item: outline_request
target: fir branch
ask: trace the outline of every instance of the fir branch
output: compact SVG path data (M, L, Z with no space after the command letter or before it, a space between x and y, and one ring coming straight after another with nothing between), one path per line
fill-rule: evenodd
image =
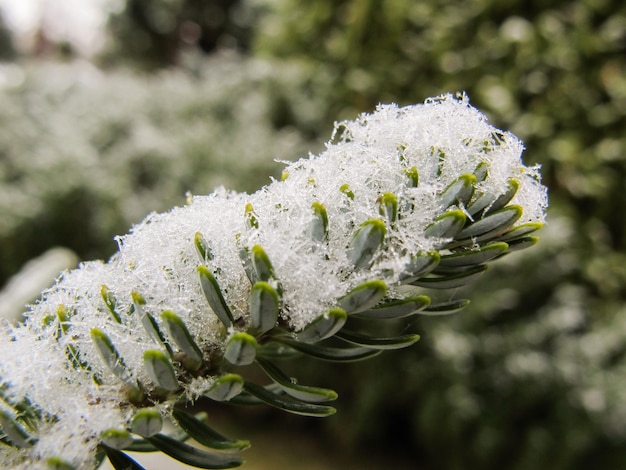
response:
M23 326L0 329L0 464L9 468L95 468L105 454L116 468L141 468L124 453L124 449L160 450L188 464L202 468L229 468L242 464L242 459L229 453L246 447L211 430L203 418L185 411L185 404L201 396L236 403L265 403L293 413L315 416L332 415L334 408L316 403L336 398L334 390L299 385L274 364L275 358L306 354L330 361L363 360L384 350L410 346L420 338L414 334L387 337L380 321L449 313L468 305L466 300L431 301L431 289L448 291L470 283L483 273L489 262L535 243L530 234L542 226L547 200L537 169L521 164L522 143L512 135L494 129L464 98L445 95L411 107L381 106L373 113L337 125L343 135L320 155L295 162L284 171L285 177L250 195L218 190L208 196L192 198L187 206L149 216L119 241L119 252L107 263L93 261L65 274L27 313ZM253 383L239 367L254 364L266 373L269 385ZM178 422L182 431L167 436L160 431L163 418ZM208 448L203 451L183 443L189 434Z

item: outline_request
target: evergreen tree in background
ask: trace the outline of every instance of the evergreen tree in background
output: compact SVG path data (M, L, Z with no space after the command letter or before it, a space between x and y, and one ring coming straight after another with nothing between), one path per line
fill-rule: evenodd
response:
M13 60L16 56L16 52L14 47L11 33L6 24L1 10L0 13L0 61L6 61Z
M193 48L205 54L210 54L221 48L233 49L244 53L250 46L252 23L251 5L241 0L179 0L173 1L127 0L124 10L110 16L109 27L114 39L113 48L106 54L107 60L114 62L123 59L130 60L145 67L159 67L175 65L179 62L181 51L186 48Z

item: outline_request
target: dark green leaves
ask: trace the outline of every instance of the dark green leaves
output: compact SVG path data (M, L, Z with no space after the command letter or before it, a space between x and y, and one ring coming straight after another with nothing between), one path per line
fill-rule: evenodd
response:
M382 350L399 349L410 346L419 340L420 336L416 334L409 334L396 337L380 337L382 338L368 336L344 330L336 334L336 337L347 342L361 346L364 346L369 348Z
M458 311L463 309L469 305L470 301L466 299L458 300L440 303L435 304L428 307L421 311L420 314L425 315L437 316L438 315L447 315Z
M386 233L386 227L383 221L378 219L370 219L362 224L358 229L348 247L347 254L355 269L360 269L369 268L376 252L382 244Z
M318 343L314 344L305 343L282 337L276 337L274 340L290 347L297 351L318 359L330 362L352 362L364 360L378 355L381 351L370 348L364 347L336 347L326 346Z
M477 182L481 182L485 180L489 174L489 164L485 162L480 162L482 163L479 163L474 171L474 175L476 179Z
M200 265L197 269L200 279L202 289L211 308L225 326L231 326L234 322L233 316L224 298L216 279L209 269L205 265Z
M427 237L446 238L453 238L461 231L466 221L466 216L464 212L460 210L451 210L437 217L434 222L427 227L424 232Z
M117 470L146 470L140 465L133 459L123 452L105 445L103 447L106 454L113 467Z
M275 326L278 318L280 303L279 295L273 287L267 282L260 281L253 285L250 295L250 307L251 327L255 333L260 334L267 332Z
M273 407L275 407L284 411L305 416L320 417L330 416L336 412L335 408L316 404L303 402L292 398L274 393L265 388L251 382L245 382L245 391L261 401Z
M418 171L416 167L412 167L406 170L405 171L405 175L407 176L409 183L409 187L417 188L419 183L419 175Z
M160 413L156 410L152 408L145 408L137 411L131 422L130 427L132 432L143 437L150 437L160 432L163 425L163 421Z
M244 269L251 283L254 285L260 282L267 283L275 289L280 298L282 289L278 279L276 276L274 268L264 248L258 244L249 249L245 247L240 248L239 253L242 260Z
M254 245L250 251L252 265L259 281L267 282L273 279L276 279L274 269L265 250L259 245Z
M132 292L131 295L133 304L133 308L136 314L140 316L141 322L149 336L151 337L156 344L164 346L171 356L173 353L169 344L165 340L165 338L153 316L145 309L146 301L140 293L136 292Z
M479 265L466 271L445 275L428 276L412 282L411 285L435 289L450 289L464 286L473 282L480 276L481 276L488 267L485 265Z
M535 245L539 241L539 237L525 237L509 241L509 248L508 252L519 251L530 247Z
M400 275L399 282L403 284L409 283L426 274L437 266L440 260L440 254L436 251L430 251L426 252L425 251L412 255L409 261L405 266L403 271Z
M327 239L328 233L328 216L324 205L319 202L313 202L312 207L314 216L309 227L310 236L315 242L322 243Z
M307 386L298 384L295 380L286 375L271 362L259 357L257 362L274 382L287 394L295 398L306 402L317 403L336 400L338 394L333 390L317 387Z
M489 192L485 192L479 195L468 205L467 210L472 216L483 213L483 215L494 212L503 208L510 202L517 192L519 188L519 181L512 179L509 180L507 190L503 193L499 195Z
M386 295L387 287L383 281L377 280L368 281L354 288L343 297L339 299L339 306L349 314L358 313L372 308Z
M384 193L378 198L379 210L380 215L386 218L389 223L392 224L396 221L398 213L398 200L396 196L392 193L386 192L388 193Z
M307 325L303 330L297 333L298 340L302 342L317 342L332 336L343 327L347 319L347 314L345 310L338 308L332 309L326 314L320 316L312 322Z
M58 333L59 337L63 335L67 334L70 327L70 311L62 304L57 307L57 316L59 328Z
M121 380L137 389L137 384L132 378L123 360L117 351L109 337L101 330L97 328L93 328L90 333L93 342L108 368Z
M254 361L256 354L257 343L255 338L250 334L243 332L239 332L232 335L226 344L226 348L224 354L224 358L233 365L241 366L250 364Z
M148 438L149 442L153 444L157 449L179 461L197 468L210 469L224 469L238 467L243 463L243 459L237 456L212 453L207 452L196 447L194 447L162 434L158 434Z
M125 448L133 442L133 438L130 432L124 429L109 429L104 431L100 435L100 440L107 446L111 448L120 450Z
M520 184L517 180L511 179L508 182L508 187L506 191L502 194L498 196L494 202L488 207L487 211L488 213L497 211L509 204L517 192L520 186Z
M101 285L101 296L104 302L114 321L121 324L121 317L117 310L117 301L115 297L111 291L110 291L106 285Z
M112 429L103 432L100 437L102 441L102 446L114 468L128 470L139 470L143 468L120 449L147 451L159 450L179 461L197 468L216 469L223 469L236 467L241 465L243 461L240 457L224 454L210 453L195 447L185 444L182 440L159 433L162 423L160 414L155 409L143 409L138 411L131 423L131 431L146 438L143 445L135 445L140 441L134 441L130 431ZM182 410L175 408L173 412L173 416L184 431L199 443L210 448L227 451L240 450L249 447L249 443L245 441L233 441L222 436L209 427L200 417L192 415Z
M73 313L62 304L57 307L57 314L58 328L56 332L56 338L59 339L64 336L67 336L71 326L71 317ZM71 339L70 339L66 347L66 354L74 368L80 369L90 370L90 366L86 361L82 360L80 352Z
M451 183L443 192L440 197L440 203L442 208L445 209L456 204L463 206L467 205L473 194L476 181L476 176L472 174L463 174Z
M360 312L358 316L382 319L405 318L423 310L430 305L430 298L422 295L382 303L374 308Z
M439 265L443 267L468 266L481 264L495 258L505 252L506 252L509 246L507 243L499 242L488 244L476 250L466 250L442 256Z
M493 193L486 192L481 194L474 198L471 202L467 207L468 212L472 217L489 207L494 203L497 198Z
M505 208L495 212L491 213L483 218L473 223L459 232L456 238L460 240L472 238L477 238L478 241L485 240L497 235L505 232L521 217L523 209L519 206L515 205L510 205Z
M249 227L254 229L258 229L259 226L257 216L256 218L252 204L248 203L245 206L245 208L244 213L248 223Z
M190 371L197 371L201 366L203 362L203 358L202 353L192 337L183 321L172 311L167 310L162 312L161 317L166 326L168 332L170 336L186 356L183 361L183 366Z
M174 391L178 389L179 385L174 368L168 356L160 350L148 350L144 352L144 364L147 374L154 383L161 388L170 391Z
M339 189L341 193L345 194L348 199L353 200L355 199L355 195L353 191L352 191L347 183L344 184L343 183Z
M227 373L217 379L211 388L204 393L208 397L217 401L228 401L239 394L243 390L244 380L239 374Z
M0 430L2 430L12 445L21 448L31 447L35 444L36 440L29 435L26 431L15 419L10 412L4 409L0 408Z
M213 259L213 255L209 247L208 243L200 232L196 232L194 236L194 243L195 247L202 262L205 263Z
M185 432L199 443L209 448L218 450L239 451L250 447L249 441L245 440L232 440L225 437L218 433L206 424L205 420L201 419L206 414L196 416L178 408L174 408L173 413L173 417Z
M501 241L507 242L524 238L528 235L542 228L543 223L532 222L519 225L508 231L504 234L497 238Z

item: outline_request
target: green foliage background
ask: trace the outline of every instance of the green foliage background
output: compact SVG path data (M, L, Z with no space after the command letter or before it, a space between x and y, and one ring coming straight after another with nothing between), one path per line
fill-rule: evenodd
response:
M351 0L204 2L221 48L181 39L197 3L190 0L146 2L128 1L128 9L111 20L113 42L102 60L106 70L17 59L26 77L24 83L0 91L1 269L2 280L48 246L61 243L79 251L82 257L107 257L113 252L112 237L149 212L184 202L184 192L207 193L217 184L252 191L281 171L272 158L295 158L317 150L329 134L333 121L371 110L379 102L415 103L433 95L464 90L495 125L511 130L526 142L525 162L540 163L552 204L540 244L528 253L507 257L466 294L474 301L468 309L451 317L422 319L413 326L424 338L410 350L389 353L367 363L343 366L307 364L310 377L341 392L340 413L315 427L327 444L349 455L377 452L396 456L410 468L537 469L626 468L626 216L626 5L615 0L554 1L546 2ZM153 30L136 19L148 11L168 19L169 49L165 52ZM121 65L130 63L150 72L136 73Z
M205 195L221 184L232 190L252 191L268 182L270 174L278 178L282 167L275 159L301 154L309 149L302 136L294 129L275 129L272 124L273 105L265 90L278 86L288 75L278 76L264 63L234 56L203 62L192 70L163 70L142 77L125 69L103 71L82 63L30 63L21 69L26 78L18 87L0 90L0 179L0 211L2 218L0 229L0 279L4 280L28 259L58 244L71 248L83 259L107 258L116 250L113 235L126 233L131 225L140 221L151 211L164 211L176 205L184 204L186 192Z

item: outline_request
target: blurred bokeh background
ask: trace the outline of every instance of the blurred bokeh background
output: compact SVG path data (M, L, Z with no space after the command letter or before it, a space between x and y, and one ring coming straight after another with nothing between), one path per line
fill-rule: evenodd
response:
M465 91L495 126L511 130L526 143L525 163L541 165L551 204L541 241L534 249L502 259L470 292L455 293L473 299L469 309L449 317L417 319L412 327L424 338L409 350L388 353L368 362L340 366L310 362L294 364L307 380L339 391L338 415L321 421L284 416L271 410L243 411L232 408L216 411L216 417L238 437L253 437L249 469L291 469L294 461L328 469L626 469L626 3L616 0L497 1L493 0L55 0L0 0L0 286L0 314L10 316L55 277L52 273L81 259L108 258L116 249L114 238L150 213L185 203L185 193L206 194L219 185L252 192L281 173L278 160L293 160L322 149L335 120L350 119L382 102L417 103L439 93ZM60 247L67 256L61 261L48 250Z

